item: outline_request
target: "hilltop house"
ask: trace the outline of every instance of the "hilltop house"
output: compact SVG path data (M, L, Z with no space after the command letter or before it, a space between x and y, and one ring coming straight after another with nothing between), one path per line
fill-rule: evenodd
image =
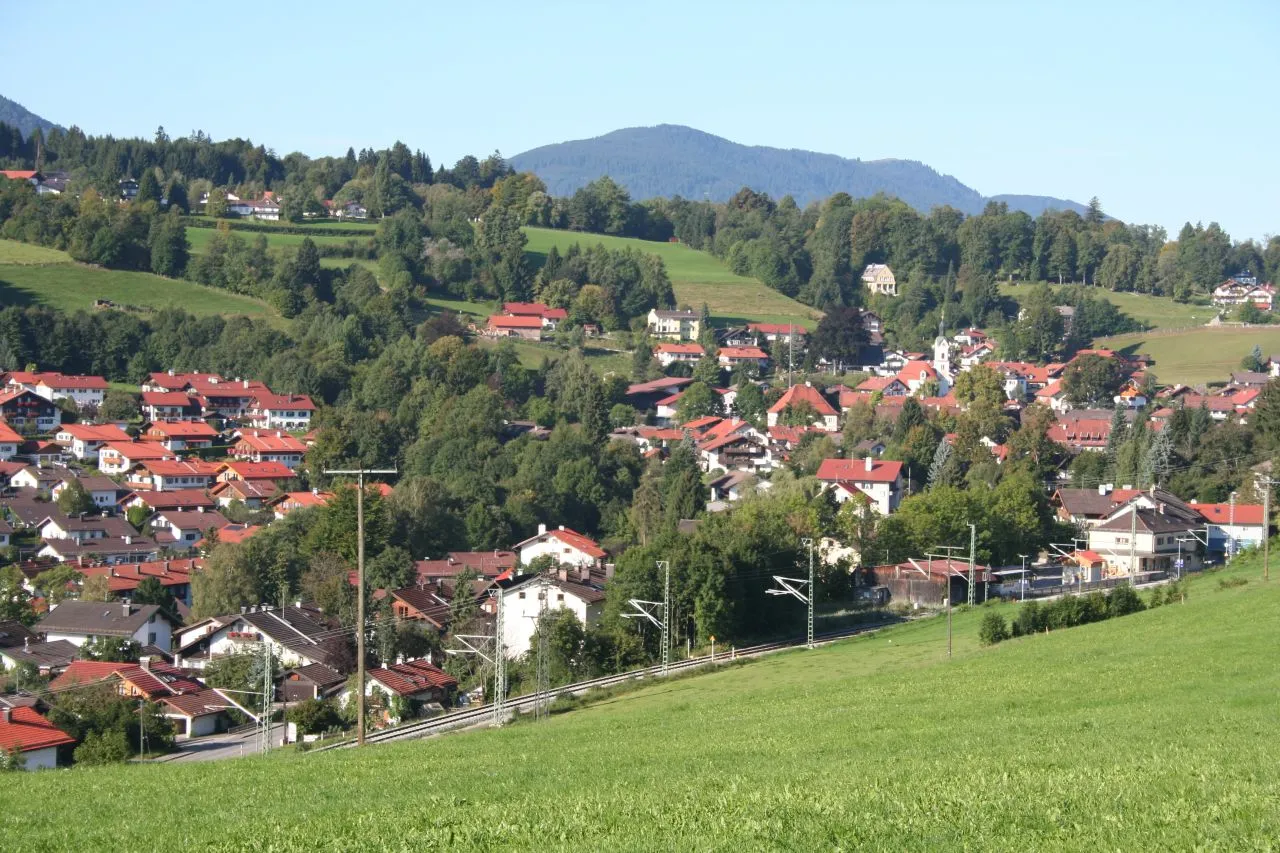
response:
M550 556L559 564L576 566L580 568L602 566L606 553L597 542L562 525L555 529L548 530L546 524L540 524L536 535L517 544L512 548L519 555L519 563L526 566L539 557Z
M653 348L653 355L665 369L675 362L684 362L693 363L699 361L705 354L705 350L700 344L692 342L688 343L661 343Z
M860 280L870 293L891 296L897 296L897 288L896 277L890 268L884 264L872 263L865 267Z

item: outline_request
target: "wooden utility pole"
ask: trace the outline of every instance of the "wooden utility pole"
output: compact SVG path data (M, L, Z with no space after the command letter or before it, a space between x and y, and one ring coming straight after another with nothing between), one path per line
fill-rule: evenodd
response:
M365 570L364 563L365 543L363 503L365 482L364 477L369 474L386 474L393 475L399 472L395 469L334 469L325 471L325 475L353 475L357 477L357 576L358 580L357 615L357 693L357 746L363 746L365 741L365 641L366 637L365 610Z

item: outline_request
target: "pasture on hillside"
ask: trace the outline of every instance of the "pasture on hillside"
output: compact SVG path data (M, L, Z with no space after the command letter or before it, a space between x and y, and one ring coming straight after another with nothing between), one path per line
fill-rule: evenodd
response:
M258 236L266 237L269 249L275 251L297 248L308 237L318 246L346 247L350 242L361 246L372 239L373 232L366 238L320 234L274 233L258 231L232 230L232 233L251 244ZM192 227L185 229L192 254L203 254L215 233L216 229Z
M218 763L93 768L0 777L0 831L33 850L184 849L307 851L367 849L795 849L1069 849L1074 850L1269 849L1280 836L1280 746L1276 700L1280 676L1272 653L1280 603L1280 579L1263 584L1257 556L1244 556L1228 569L1192 580L1186 601L1103 622L978 647L976 637L985 606L956 613L954 660L946 657L946 620L939 615L811 651L798 650L704 675L650 684L538 723L319 755L284 754ZM150 808L148 821L119 804L121 790ZM75 809L49 809L49 802L75 802ZM1012 615L1018 605L989 605Z
M1168 297L1126 292L1115 292L1090 287L1090 292L1109 301L1121 311L1145 323L1154 329L1183 328L1203 325L1214 317L1218 311L1209 305L1179 303ZM1019 302L1037 285L1028 283L1005 283L1000 284L1000 293ZM1057 294L1071 286L1051 285L1051 289Z
M525 251L532 255L534 263L540 266L552 245L562 253L575 243L583 247L602 245L611 250L630 248L662 257L675 293L677 304L698 310L705 302L717 325L732 325L750 322L801 323L813 328L821 316L820 312L771 289L757 279L736 275L714 256L679 243L668 243L542 228L525 227L528 243Z
M272 308L260 300L178 279L170 279L144 272L108 269L74 263L65 252L7 240L0 240L0 305L44 304L62 311L93 310L95 299L107 299L119 305L148 309L176 307L197 315L222 315L277 316Z
M1094 344L1128 353L1143 353L1155 359L1151 370L1161 383L1198 384L1208 382L1227 382L1231 372L1241 370L1241 360L1250 353L1255 345L1260 346L1265 357L1280 351L1280 326L1261 327L1220 326L1199 328L1169 333L1139 333L1097 339Z

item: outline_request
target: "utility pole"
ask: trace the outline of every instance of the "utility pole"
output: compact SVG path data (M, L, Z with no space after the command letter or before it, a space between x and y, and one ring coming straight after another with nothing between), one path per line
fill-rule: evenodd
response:
M1260 481L1263 487L1263 503L1264 509L1263 528L1264 575L1264 581L1269 581L1269 552L1270 530L1270 499L1273 482L1269 476Z
M668 675L670 659L670 562L666 560L657 560L656 566L664 570L664 600L660 602L635 599L628 599L628 605L632 608L632 612L619 614L624 618L639 618L650 622L660 630L662 647L661 656L661 675ZM654 615L653 609L659 609L662 614L661 619Z
M970 542L968 572L968 603L971 607L976 604L975 576L976 536L976 525L970 522Z
M814 648L813 628L814 624L814 578L813 540L809 538L803 538L801 544L809 547L809 576L807 581L800 579L774 575L773 579L778 586L765 591L770 595L789 595L799 600L807 605L807 627L806 640L808 648ZM801 592L799 587L808 584L805 592Z
M1228 532L1226 561L1229 563L1234 556L1235 548L1235 532L1234 521L1237 492L1233 491L1230 495L1229 500L1229 525Z
M545 617L548 611L548 596L547 585L544 579L539 585L538 598L539 602L537 616L524 616L535 620L537 643L535 650L535 665L536 699L534 707L534 718L538 719L547 716L546 702L549 691L549 650Z
M365 584L364 561L365 544L363 507L365 476L371 474L386 474L393 475L399 472L395 469L332 469L323 471L327 475L353 475L357 477L357 576L358 580L357 615L357 746L363 746L365 741L365 640L366 634L365 611Z
M1027 586L1026 569L1026 562L1029 555L1023 554L1018 554L1022 560L1022 591L1021 600L1025 602Z
M794 324L792 321L789 325L788 348L788 388L792 385L793 380L792 377L794 361Z
M271 644L264 639L262 643L263 655L263 705L262 722L261 751L265 754L271 749L271 707L272 691Z
M505 625L504 612L504 597L500 588L491 594L496 600L495 637L494 661L495 679L493 709L495 726L500 727L505 722L506 660L504 638Z
M1131 585L1136 587L1138 580L1138 570L1136 554L1136 540L1138 507L1131 499L1130 508L1131 521L1129 542L1130 546L1129 565Z

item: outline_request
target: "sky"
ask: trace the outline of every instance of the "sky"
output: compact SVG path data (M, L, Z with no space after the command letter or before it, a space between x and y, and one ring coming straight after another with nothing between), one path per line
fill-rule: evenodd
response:
M201 129L217 138L243 136L283 153L343 154L348 146L385 148L398 139L449 165L465 154L518 153L536 146L642 125L684 124L746 144L798 148L866 159L890 157L921 161L985 194L1019 193L1101 201L1105 211L1127 221L1163 225L1173 237L1185 221L1218 222L1237 239L1280 233L1280 107L1280 4L1277 0L1013 2L651 2L329 2L65 2L46 0L7 9L8 31L43 34L6 40L2 94L62 126L78 125L90 133L150 137L161 124L173 137Z

